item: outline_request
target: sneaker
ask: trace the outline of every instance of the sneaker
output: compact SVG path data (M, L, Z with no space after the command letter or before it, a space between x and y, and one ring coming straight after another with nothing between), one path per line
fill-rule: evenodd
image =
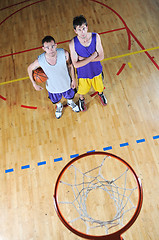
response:
M71 107L74 112L79 112L80 110L78 106L79 105L76 105L73 101L70 103L67 102L67 105Z
M79 97L79 107L81 111L86 111L87 110L84 99L81 100Z
M107 100L103 93L101 94L98 93L100 100L103 106L104 104L104 106L107 105Z
M55 115L57 119L61 118L62 114L63 104L62 106L62 103L60 107L56 106L56 110Z

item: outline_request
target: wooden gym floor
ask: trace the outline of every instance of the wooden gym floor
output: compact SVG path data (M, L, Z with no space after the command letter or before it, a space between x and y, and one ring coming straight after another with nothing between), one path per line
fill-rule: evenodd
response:
M0 0L0 30L1 34L0 49L0 172L0 206L1 210L0 227L0 240L56 240L81 239L64 227L58 218L54 208L53 201L54 184L62 168L74 155L92 151L107 151L117 155L129 162L140 177L143 185L144 195L143 207L137 220L131 228L123 235L125 239L154 240L159 240L158 224L159 220L159 48L158 38L159 34L159 0L101 0L97 1L85 0L22 0ZM68 42L74 35L72 24L73 17L82 13L87 19L89 30L100 33L106 59L102 62L105 78L104 82L105 88L104 92L108 100L108 105L104 108L100 103L92 88L86 98L88 111L76 114L69 108L65 107L62 118L58 120L55 117L55 108L47 97L47 91L36 92L27 76L27 67L41 52L41 39L46 35L53 35L58 43L58 47L62 47L68 50ZM74 100L78 100L77 94Z

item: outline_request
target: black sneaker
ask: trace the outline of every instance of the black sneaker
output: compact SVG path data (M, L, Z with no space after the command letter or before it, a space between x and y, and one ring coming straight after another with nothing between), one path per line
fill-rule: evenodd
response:
M81 100L79 97L79 105L80 111L86 111L87 110L84 99Z
M104 106L107 105L107 100L103 93L101 94L98 93L100 100L103 106L104 104Z

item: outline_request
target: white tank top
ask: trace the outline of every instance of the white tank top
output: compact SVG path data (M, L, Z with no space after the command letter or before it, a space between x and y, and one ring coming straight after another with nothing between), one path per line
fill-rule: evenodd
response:
M42 53L42 54L38 56L38 60L41 67L47 76L48 78L46 82L46 89L51 93L61 93L66 91L70 89L71 84L71 80L69 75L67 66L66 61L65 53L64 49L60 48L57 48L57 61L55 65L51 65L47 62L45 57L45 53Z

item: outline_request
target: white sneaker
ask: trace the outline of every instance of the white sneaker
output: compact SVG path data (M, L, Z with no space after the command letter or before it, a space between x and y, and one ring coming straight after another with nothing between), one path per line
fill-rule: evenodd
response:
M67 102L67 105L71 107L74 112L80 112L80 110L78 106L79 105L76 105L73 101L70 103Z
M62 114L63 104L62 106L62 103L60 107L56 105L56 110L55 115L57 119L61 118Z

